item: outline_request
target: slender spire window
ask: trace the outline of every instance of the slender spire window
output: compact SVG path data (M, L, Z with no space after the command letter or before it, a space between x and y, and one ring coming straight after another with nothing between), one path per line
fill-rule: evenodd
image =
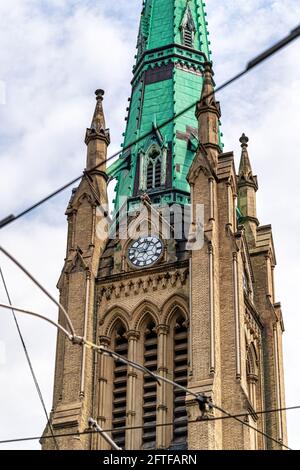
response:
M144 375L143 396L143 449L156 449L156 423L157 401L157 382L149 375ZM154 322L150 322L147 326L144 336L144 364L147 368L156 373L157 371L157 335Z
M113 430L112 435L113 439L119 447L125 448L125 430L120 428L124 428L126 425L126 401L127 379L127 365L115 361L113 383L113 402L112 425ZM126 336L126 332L124 326L119 326L116 332L115 339L115 346L114 350L122 356L127 357L128 355L128 342Z
M161 161L160 159L156 161L155 168L155 187L160 187L161 185Z
M149 190L157 188L161 187L162 171L161 155L158 151L154 151L149 157L147 168L147 189Z
M147 171L147 189L150 190L153 188L153 175L154 167L153 162L151 159L148 164Z
M195 21L194 21L190 6L188 1L187 5L182 22L180 27L182 35L182 44L185 46L192 48L194 47L196 28Z

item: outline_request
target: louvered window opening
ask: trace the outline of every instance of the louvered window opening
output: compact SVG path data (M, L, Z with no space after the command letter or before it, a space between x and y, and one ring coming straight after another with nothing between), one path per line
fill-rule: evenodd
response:
M153 188L153 173L154 169L152 161L150 161L147 168L147 189L149 190Z
M180 318L177 322L174 332L174 381L187 388L188 380L188 334L186 325L184 319ZM174 388L174 414L173 443L186 442L188 433L188 423L185 400L186 398L186 393L179 389Z
M161 161L159 160L156 161L155 170L155 188L160 187L161 185Z
M116 444L123 449L125 448L125 443L126 431L123 429L126 425L126 402L127 380L127 365L121 363L115 362L113 384L113 408L112 429L113 427L112 437ZM128 342L125 335L125 330L123 329L118 331L115 341L115 351L124 357L128 357Z
M184 45L188 47L193 47L193 32L188 29L184 29L183 34Z
M150 375L144 375L143 398L143 449L156 449L156 424L157 402L157 383ZM144 337L144 364L147 368L156 373L157 371L157 335L154 324L150 324L148 327Z

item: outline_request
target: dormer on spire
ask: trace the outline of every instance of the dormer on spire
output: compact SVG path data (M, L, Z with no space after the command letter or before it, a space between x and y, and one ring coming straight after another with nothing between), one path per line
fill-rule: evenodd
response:
M182 35L182 44L185 46L193 48L194 46L195 34L197 30L196 27L192 14L190 6L190 0L187 0L187 3L182 22L180 26L180 28Z
M111 165L108 172L111 179L117 179L115 202L115 213L121 208L125 195L128 199L129 209L134 208L141 191L146 191L145 163L148 159L144 157L150 148L149 135L158 145L161 152L161 171L156 172L156 181L154 185L153 168L159 169L159 164L149 168L149 184L153 189L151 193L152 200L158 206L167 204L171 201L189 205L190 201L190 187L186 179L190 167L195 156L198 142L190 135L197 134L198 123L196 117L189 111L182 113L183 108L188 107L194 108L194 104L200 97L203 84L203 74L204 64L210 57L210 46L204 0L143 0L135 61L133 69L132 90L125 116L126 128L124 133L123 150L120 154L119 160ZM161 137L153 125L153 120L157 121L157 129L164 123ZM179 114L178 119L173 119L174 114ZM138 140L138 145L132 144ZM155 164L160 161L155 159Z

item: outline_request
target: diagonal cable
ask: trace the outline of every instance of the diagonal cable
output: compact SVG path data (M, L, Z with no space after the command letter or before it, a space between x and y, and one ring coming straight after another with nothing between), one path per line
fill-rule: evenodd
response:
M148 369L144 366L142 366L144 371L149 375L153 376L156 380L171 384L175 387L184 391L188 394L194 396L198 402L203 405L207 404L208 406L217 410L229 417L235 420L245 426L253 430L262 435L269 440L274 442L287 449L288 450L293 450L286 445L263 431L260 430L232 414L228 412L219 406L210 401L208 397L202 394L198 394L193 392L187 388L167 378L154 373ZM84 343L89 346L96 351L101 354L109 354L113 359L116 356L114 352L106 348L87 342ZM129 364L133 367L139 370L141 369L141 364L130 361L126 358L122 356L123 362L127 362Z
M43 409L45 414L50 431L57 451L59 447L56 439L54 435L53 427L52 427L46 407L42 393L29 355L23 335L14 310L12 308L12 312L14 320L26 358L33 380L38 395ZM10 306L12 306L12 302L11 299L1 266L0 267L0 274L6 294Z
M300 410L300 405L290 407L280 408L269 410L264 410L260 412L256 412L257 415L261 415L275 413L282 411ZM4 440L0 440L0 445L10 443L27 441L40 440L40 436L33 437L24 437L12 439ZM56 436L60 438L65 437L78 436L90 434L94 434L101 431L85 430L87 431L77 432L63 433ZM210 417L209 421L216 421L230 419L237 417L245 418L252 415L249 413L241 413L230 416ZM147 424L142 425L125 427L125 426L118 428L120 431L137 430L148 428L153 426L151 423ZM160 428L174 425L173 421L168 423L157 423L155 427ZM193 420L189 420L188 424L204 423L208 421L208 420L203 420L195 419ZM101 432L109 433L114 431L116 429L105 429ZM43 436L43 440L48 440L53 438L50 436Z
M264 432L257 429L253 426L245 422L218 406L211 402L210 398L201 393L196 394L185 387L167 378L152 372L148 368L141 364L126 358L105 347L97 345L77 335L74 331L73 337L66 331L56 325L74 345L86 346L100 354L109 355L115 360L124 362L141 371L150 375L158 381L164 382L172 385L184 391L188 394L195 397L199 405L199 408L203 415L210 409L214 408L229 417L234 419L243 425L246 426L270 440L289 450L293 450L283 443ZM24 266L2 247L0 245L0 250L10 259L25 273L30 277L30 279L37 282L28 272ZM44 288L38 283L43 292L48 294L45 288ZM20 311L24 313L33 314L33 312L28 312L20 309ZM70 318L68 312L65 311L67 318ZM53 302L57 304L56 300L52 298ZM39 317L45 320L40 314Z
M142 135L137 139L109 157L99 164L70 181L16 215L12 214L6 217L0 221L0 229L1 229L18 220L39 207L48 201L79 181L84 175L88 174L106 164L133 146L137 144L153 133L152 130ZM293 30L287 36L259 55L254 59L248 62L244 70L228 80L218 87L211 93L202 98L207 99L214 94L224 89L248 73L260 64L288 45L300 36L300 25ZM169 119L155 127L159 130L161 129L195 107L199 101L198 100L175 114Z

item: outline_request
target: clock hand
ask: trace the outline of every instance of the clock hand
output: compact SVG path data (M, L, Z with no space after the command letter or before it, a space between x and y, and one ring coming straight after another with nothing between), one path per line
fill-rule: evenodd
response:
M150 243L149 243L146 248L141 252L143 253L147 253L150 246Z
M150 244L151 246L151 241L148 241L147 244L145 251L145 252L148 251Z

